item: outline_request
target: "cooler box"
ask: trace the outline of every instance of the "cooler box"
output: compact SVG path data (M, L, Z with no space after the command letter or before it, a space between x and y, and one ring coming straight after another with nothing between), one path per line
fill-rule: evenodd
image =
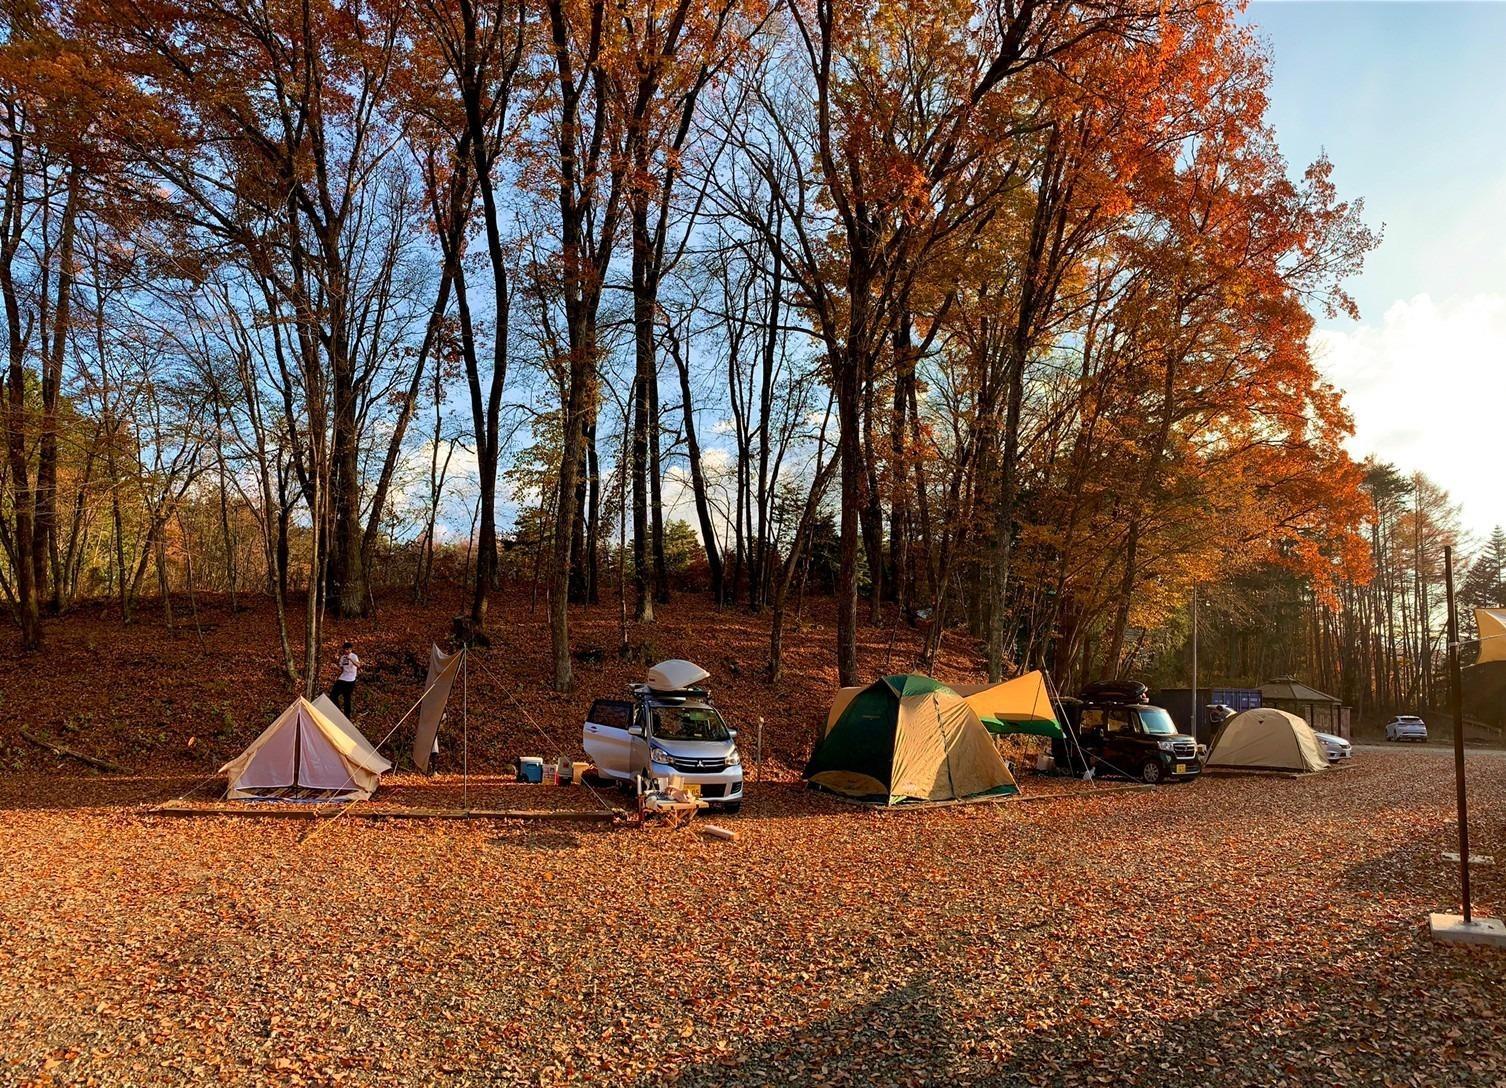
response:
M544 763L541 757L524 756L519 758L517 777L518 781L537 784L542 783L544 776Z

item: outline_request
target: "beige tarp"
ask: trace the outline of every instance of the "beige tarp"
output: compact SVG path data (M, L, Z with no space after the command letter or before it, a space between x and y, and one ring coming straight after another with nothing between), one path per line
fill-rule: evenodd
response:
M1037 670L995 685L947 685L963 698L979 717L992 717L1004 722L1018 723L1035 721L1057 723L1047 689L1044 674ZM835 696L826 724L827 733L863 687L842 687Z
M1474 612L1480 639L1478 663L1497 661L1506 661L1506 608L1476 608Z
M1003 722L1055 722L1055 716L1047 690L1044 674L1037 670L995 685L952 685L953 689L964 698L980 717L991 717Z
M378 788L379 776L392 768L389 762L376 753L350 722L338 726L319 706L299 697L238 756L219 769L228 778L227 799L251 799L275 795L275 791L295 788L328 791L338 800L366 799Z
M422 772L427 772L439 725L455 678L463 658L464 650L446 655L436 646L432 646L424 693L420 702L418 722L411 754L415 766Z
M1259 708L1237 714L1226 722L1217 736L1205 766L1306 772L1324 770L1329 766L1314 732L1302 718L1281 709Z

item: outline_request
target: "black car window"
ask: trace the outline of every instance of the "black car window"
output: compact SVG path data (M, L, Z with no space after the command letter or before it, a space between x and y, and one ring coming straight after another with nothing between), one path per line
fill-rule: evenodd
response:
M730 734L716 710L710 707L686 706L675 707L665 706L652 708L652 734L656 739L722 741L730 739Z
M1112 709L1107 712L1107 729L1109 733L1117 735L1134 734L1134 729L1131 718L1126 710Z
M629 728L632 718L632 705L626 701L612 700L598 700L593 703L588 719L591 722L603 726L625 730Z

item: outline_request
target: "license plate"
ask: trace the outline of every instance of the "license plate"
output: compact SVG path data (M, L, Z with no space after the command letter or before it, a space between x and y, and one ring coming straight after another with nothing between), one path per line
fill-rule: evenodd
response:
M1186 774L1186 765L1182 763L1177 763L1175 767L1174 773L1179 774Z

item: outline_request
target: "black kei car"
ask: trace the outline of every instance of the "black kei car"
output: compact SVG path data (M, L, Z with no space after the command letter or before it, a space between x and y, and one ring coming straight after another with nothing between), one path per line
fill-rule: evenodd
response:
M1135 777L1148 784L1192 779L1202 772L1193 737L1181 734L1165 709L1147 705L1084 706L1077 733L1083 750L1092 757L1098 772Z
M1194 779L1202 770L1195 739L1181 733L1165 709L1145 704L1144 688L1137 684L1105 684L1089 686L1068 714L1078 742L1074 746L1068 738L1067 766L1078 767L1084 760L1098 774L1120 775L1151 784Z

